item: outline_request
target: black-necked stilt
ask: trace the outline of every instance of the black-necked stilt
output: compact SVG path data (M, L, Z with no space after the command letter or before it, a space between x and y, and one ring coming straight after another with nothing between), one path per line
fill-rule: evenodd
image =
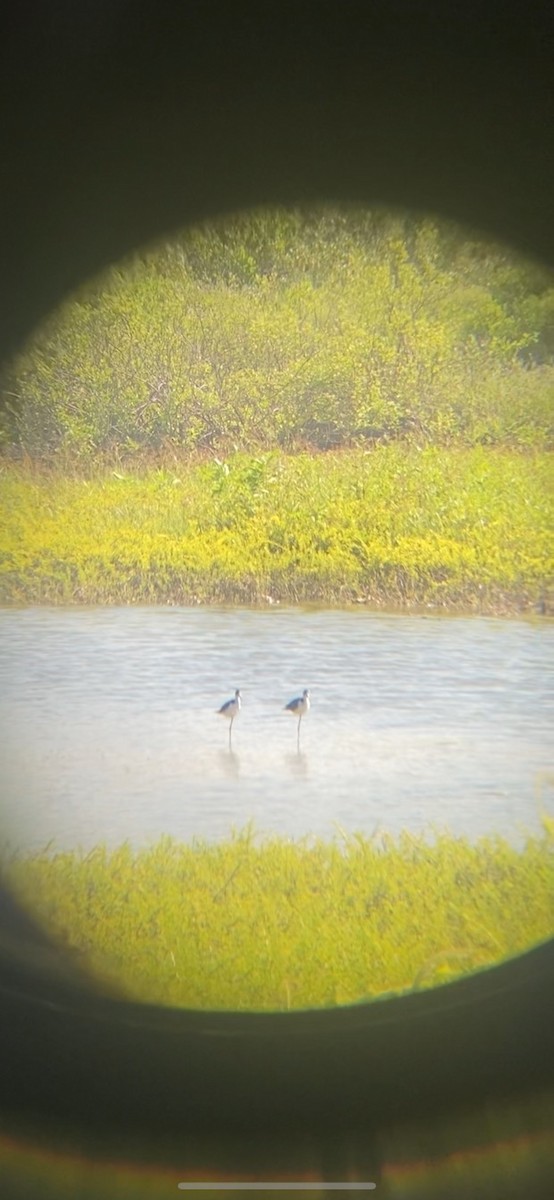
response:
M237 689L234 696L223 704L220 709L216 710L218 715L221 715L230 720L229 731L229 748L231 745L231 732L234 719L239 714L241 706L241 691Z
M310 696L309 689L304 689L302 696L297 697L293 699L284 707L284 711L288 711L298 716L297 739L297 744L299 747L300 735L300 728L302 717L309 711L310 705Z

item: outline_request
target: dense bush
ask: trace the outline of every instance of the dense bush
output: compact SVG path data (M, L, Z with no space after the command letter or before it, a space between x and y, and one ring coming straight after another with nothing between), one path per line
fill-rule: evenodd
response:
M130 455L161 447L188 451L206 448L328 447L358 440L405 438L451 443L549 447L552 443L554 387L554 285L548 272L441 222L381 212L342 211L325 208L311 211L262 211L204 226L130 259L72 298L43 325L32 342L3 373L3 445L35 456L70 455L84 459L111 453Z

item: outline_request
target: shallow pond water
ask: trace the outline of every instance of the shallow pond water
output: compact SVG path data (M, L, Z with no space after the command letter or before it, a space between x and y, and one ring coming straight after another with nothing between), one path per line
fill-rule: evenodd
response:
M261 833L329 836L342 831L421 831L434 825L472 838L495 831L517 842L526 830L537 830L539 781L552 769L554 625L538 621L376 614L361 610L274 609L258 610L146 607L142 608L4 610L0 615L0 768L2 783L1 837L12 847L88 847L99 841L143 845L163 833L182 839L219 839L252 820ZM228 745L228 725L214 711L238 686L243 690L243 709L233 728L232 750ZM296 722L282 706L305 687L311 688L312 708L302 725L298 751ZM543 800L552 810L553 788L547 784Z

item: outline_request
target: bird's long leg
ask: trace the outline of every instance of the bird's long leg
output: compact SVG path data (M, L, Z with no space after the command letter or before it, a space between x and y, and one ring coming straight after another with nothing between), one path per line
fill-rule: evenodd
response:
M297 732L297 749L299 749L300 745L300 728L302 716L302 714L300 714L298 723Z
M231 749L232 735L232 727L234 718L231 718L230 724L229 727L229 749Z

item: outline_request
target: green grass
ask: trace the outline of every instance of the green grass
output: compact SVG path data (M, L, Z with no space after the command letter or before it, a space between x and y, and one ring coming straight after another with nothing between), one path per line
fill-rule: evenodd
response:
M518 850L499 837L482 839L474 844L444 832L431 841L404 833L399 839L350 836L341 841L290 841L274 837L258 841L249 827L224 842L181 844L165 837L152 847L133 852L127 844L110 852L100 845L84 856L78 852L41 853L12 858L4 868L13 892L40 917L65 947L80 955L83 963L108 985L142 1001L201 1009L278 1010L338 1005L434 985L519 953L552 935L554 922L554 822L545 816L543 832Z
M0 601L30 603L237 603L320 601L441 607L480 611L524 611L541 600L549 611L548 586L553 577L552 531L554 516L551 455L477 449L467 450L393 446L323 455L233 455L226 461L187 461L162 469L105 471L88 478L5 465L0 476Z

